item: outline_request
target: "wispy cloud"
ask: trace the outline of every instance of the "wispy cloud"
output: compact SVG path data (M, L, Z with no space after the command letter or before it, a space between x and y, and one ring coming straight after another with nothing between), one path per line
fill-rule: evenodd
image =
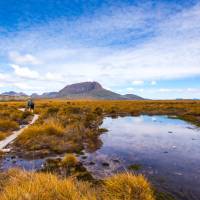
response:
M150 4L144 4L146 5L114 7L108 8L98 11L92 18L85 16L72 21L69 21L64 18L54 20L44 24L35 25L28 29L19 31L16 33L9 33L0 37L0 41L1 55L5 57L8 63L12 63L13 73L11 76L18 76L18 81L22 83L24 79L28 79L36 85L40 85L42 81L62 82L56 84L57 88L68 83L90 80L100 81L106 87L112 88L124 85L142 85L143 81L155 86L158 80L167 80L178 79L189 77L200 76L200 13L200 4L184 9L172 11L172 9L164 4L155 8ZM43 84L44 90L51 90L50 84ZM4 75L0 75L0 79L3 79Z
M143 85L144 83L144 81L140 80L136 80L132 81L132 84L135 85Z
M18 65L14 64L9 65L14 69L14 72L17 77L22 78L39 81L54 81L63 82L63 78L64 79L62 75L58 73L54 73L48 72L44 74L40 74L35 70L33 70L27 67L22 67Z
M35 65L40 64L40 62L37 58L32 55L28 54L22 55L15 51L16 52L9 52L9 56L11 61L18 64L31 64Z
M11 67L14 69L15 75L23 78L33 79L37 79L39 78L39 74L38 72L34 70L30 70L29 68L25 67L20 67L20 66L15 64L11 64Z
M155 81L151 81L150 85L151 84L152 85L156 85L158 83Z

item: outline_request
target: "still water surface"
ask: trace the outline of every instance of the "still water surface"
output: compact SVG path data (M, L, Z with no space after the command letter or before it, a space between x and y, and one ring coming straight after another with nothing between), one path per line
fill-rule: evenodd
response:
M200 129L182 120L169 118L166 116L140 116L138 117L120 117L116 119L109 118L105 118L102 127L108 129L108 132L100 136L103 143L102 147L93 153L86 153L88 157L84 161L86 167L97 177L104 177L120 171L127 170L130 165L136 164L142 166L140 170L136 173L144 173L152 182L156 186L162 191L167 191L174 195L178 199L184 200L185 199L200 199Z
M87 169L97 178L103 178L115 173L128 170L130 165L139 165L142 167L133 173L143 173L152 183L157 188L161 191L168 192L174 195L177 200L200 200L200 129L182 120L169 118L166 116L140 116L136 117L120 117L115 119L111 118L105 118L101 127L108 129L108 131L100 136L101 144L89 152L85 152L85 156L79 156L79 158ZM1 170L6 170L12 167L20 167L29 170L38 170L42 168L44 163L47 158L42 159L28 160L17 157L12 158L12 155L8 155L1 163Z

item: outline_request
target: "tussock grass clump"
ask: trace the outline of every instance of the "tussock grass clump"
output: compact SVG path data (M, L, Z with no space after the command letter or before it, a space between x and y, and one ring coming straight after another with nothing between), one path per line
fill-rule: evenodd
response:
M105 181L105 199L122 200L154 200L153 193L151 189L150 185L142 175L136 175L138 176L128 173L126 174L119 174L109 178L106 180Z
M95 194L87 183L77 182L69 178L64 180L59 179L55 176L50 174L25 172L17 170L12 170L7 173L9 177L4 186L0 195L2 200L37 200L35 199L42 200L76 200L80 199L87 200L96 200Z
M49 120L42 124L37 124L37 123L27 129L24 130L20 136L16 139L15 143L19 152L21 149L25 149L30 151L37 150L42 152L38 153L39 155L48 154L48 152L58 152L66 150L67 149L62 146L66 146L64 142L64 138L66 134L64 129L61 124L57 122L52 120Z
M65 133L65 129L64 128L61 124L61 123L58 122L53 120L49 120L44 124L43 123L42 128L45 130L43 131L47 133L46 134L50 135L54 135L61 136Z
M70 178L60 179L54 175L46 173L41 173L27 172L15 169L7 171L7 174L1 175L3 181L0 182L0 194L1 200L56 200L120 200L155 200L153 196L152 191L149 184L142 175L138 176L130 174L119 174L109 178L102 183L104 184L99 183L95 187L87 182L83 182Z
M72 167L77 165L78 164L78 160L74 155L69 153L70 154L66 154L62 160L62 165L68 167Z
M0 101L0 140L6 139L4 138L12 133L12 131L19 129L19 126L22 124L27 124L31 119L32 114L29 112L23 112L17 109L21 106L21 105L17 103L10 102L7 104L1 103Z
M96 109L95 107L94 113L100 116L103 114L103 109L101 107L97 107Z
M58 123L54 121L49 121L45 123L40 125L36 125L32 126L27 129L25 129L23 133L20 135L19 139L21 140L35 137L45 135L52 135L61 136L63 135L65 131L63 127Z
M0 120L0 131L11 131L15 130L19 128L19 124L18 124L14 121L10 120L6 120L2 119L4 120Z
M8 135L4 132L0 131L0 140L2 140L6 138L7 136Z

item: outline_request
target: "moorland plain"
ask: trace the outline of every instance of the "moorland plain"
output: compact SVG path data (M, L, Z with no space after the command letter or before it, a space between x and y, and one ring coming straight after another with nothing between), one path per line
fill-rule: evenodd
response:
M37 100L35 112L40 115L39 120L33 125L28 128L16 139L14 143L10 145L12 149L12 153L27 158L31 157L34 152L34 157L42 158L47 156L58 155L66 155L61 159L48 160L43 171L44 173L32 173L11 171L3 174L0 176L7 176L7 182L1 183L1 190L6 200L11 199L18 198L19 193L15 190L14 186L16 179L20 185L19 191L27 192L28 186L32 180L32 186L37 183L37 188L32 187L30 193L30 199L34 199L39 195L44 192L42 186L47 180L53 188L53 183L58 185L56 193L62 193L63 188L69 186L69 190L73 189L74 195L81 196L80 199L130 199L147 200L154 199L153 190L149 184L143 176L132 175L128 174L117 175L109 179L102 182L95 182L87 171L76 158L73 154L82 154L83 150L93 152L102 146L102 142L98 137L107 130L100 127L105 117L109 116L114 118L120 116L158 115L167 115L170 117L183 119L200 127L200 101L185 100L177 101L152 101L148 100L142 101L114 101L84 100L75 100L71 101L59 100ZM28 123L32 115L28 112L22 112L17 109L25 107L26 103L22 101L20 102L0 102L0 112L2 124L7 120L9 124L0 126L3 133L11 132L19 128L19 125ZM91 186L83 187L81 182L77 182L65 177L72 177L84 180L90 181L90 184L95 184L95 188L91 189ZM68 191L63 196L57 199L65 199L67 194L69 199L74 199L73 195ZM164 199L168 198L158 193L156 199ZM53 199L53 194L49 193L43 198ZM49 172L56 174L54 175L49 175ZM138 185L133 182L137 183L136 178L138 181ZM22 174L20 178L18 174ZM83 190L83 194L79 193ZM112 196L117 194L120 196ZM16 195L12 197L8 195Z

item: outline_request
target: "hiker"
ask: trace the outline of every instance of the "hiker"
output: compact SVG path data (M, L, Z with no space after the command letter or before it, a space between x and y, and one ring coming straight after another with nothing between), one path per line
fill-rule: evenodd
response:
M32 99L30 98L27 103L28 111L32 112L33 114L35 106L35 105Z

